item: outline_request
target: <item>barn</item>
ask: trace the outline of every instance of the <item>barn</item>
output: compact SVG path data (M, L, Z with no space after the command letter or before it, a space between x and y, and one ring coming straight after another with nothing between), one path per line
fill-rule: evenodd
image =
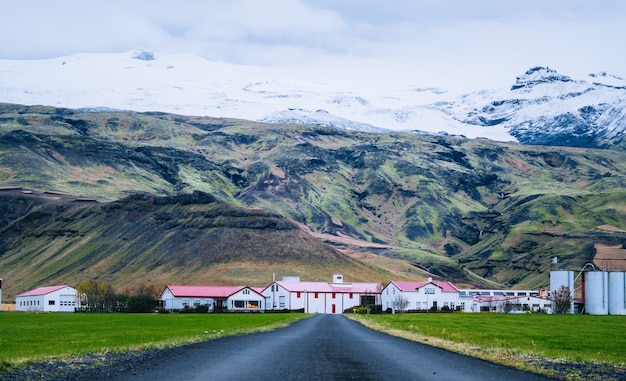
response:
M77 305L77 290L67 285L61 285L59 286L54 286L42 287L17 295L16 300L16 311L22 311L57 312L74 312Z
M395 311L400 310L412 310L447 309L454 310L458 308L459 295L459 291L451 282L433 281L431 277L428 280L419 282L411 281L391 281L382 291L381 299L383 311L389 309Z
M301 311L308 313L341 314L346 310L361 305L372 305L379 304L380 285L376 283L351 283L343 281L343 275L335 274L332 282L301 282L299 277L286 277L281 281L275 281L262 291L267 300L267 310L282 310Z
M201 306L207 306L209 312L262 311L265 307L265 299L259 289L246 286L197 286L175 285L167 285L161 294L160 298L165 309L170 311L179 310Z

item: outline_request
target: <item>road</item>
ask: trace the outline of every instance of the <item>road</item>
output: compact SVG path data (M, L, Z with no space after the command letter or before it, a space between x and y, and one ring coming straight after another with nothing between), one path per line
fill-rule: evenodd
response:
M187 346L158 357L150 359L136 367L113 376L112 380L248 380L425 380L522 380L533 381L550 379L544 377L461 355L371 330L341 315L317 315L297 322L286 328L264 333L227 337Z

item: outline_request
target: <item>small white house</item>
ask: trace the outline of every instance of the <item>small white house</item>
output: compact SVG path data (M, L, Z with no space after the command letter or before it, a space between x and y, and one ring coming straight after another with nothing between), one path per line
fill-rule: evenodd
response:
M22 311L58 312L74 312L77 305L77 290L67 285L42 287L21 294L16 297L16 311Z
M380 286L376 283L349 283L343 281L343 275L335 274L332 282L301 282L299 277L286 277L281 281L275 281L264 289L261 293L266 297L268 310L289 310L294 311L298 310L308 313L341 314L348 309L363 305L373 305L378 304L380 293Z
M194 308L198 306L204 305L208 306L209 312L261 311L265 309L265 299L259 289L246 286L199 286L167 285L163 291L160 298L163 302L163 305L166 310L182 310L186 308Z
M433 281L431 277L427 279L429 280L420 282L410 281L391 281L382 291L381 299L383 310L390 309L394 311L403 310L420 310L441 309L445 307L451 310L455 310L459 308L459 290L452 283L448 282Z

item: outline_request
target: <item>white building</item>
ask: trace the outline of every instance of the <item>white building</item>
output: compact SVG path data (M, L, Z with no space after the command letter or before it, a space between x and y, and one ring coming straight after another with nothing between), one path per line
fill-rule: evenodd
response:
M468 312L491 312L514 313L537 312L542 311L548 313L552 313L552 302L549 298L540 296L500 296L477 295L473 296L461 296L459 299L464 307L463 311Z
M265 297L261 294L260 289L243 286L199 286L167 285L159 298L163 301L163 305L166 310L183 310L185 307L192 308L203 305L208 306L209 312L242 311L261 311L265 309Z
M16 297L16 311L64 312L74 312L77 305L77 290L67 285L42 287L21 294Z
M343 282L343 275L335 274L332 282L301 282L299 277L287 277L280 281L275 281L264 289L261 293L266 297L268 310L298 310L308 313L341 314L348 309L360 306L378 304L380 293L380 285L376 283L351 283Z
M459 292L459 300L463 307L461 310L467 312L501 312L514 313L532 311L536 312L540 311L544 311L548 313L552 313L552 303L546 290L521 290L499 289L461 289Z
M381 297L383 311L389 309L394 311L411 310L427 310L434 309L438 310L444 308L452 310L464 307L459 304L459 290L449 282L445 282L433 281L431 277L427 279L429 280L420 282L410 281L392 281L383 289Z

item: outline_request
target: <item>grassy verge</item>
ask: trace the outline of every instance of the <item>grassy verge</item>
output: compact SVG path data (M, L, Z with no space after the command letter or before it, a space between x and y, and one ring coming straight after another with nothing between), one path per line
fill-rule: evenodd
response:
M303 314L74 314L52 313L0 313L0 370L6 370L21 364L58 359L81 354L169 347L207 340L223 336L235 335L270 330L289 325L293 322L307 316Z
M520 368L554 375L537 365L536 358L542 358L560 362L606 364L624 371L626 376L626 334L626 316L554 315L533 314L529 315L483 314L469 314L454 313L446 314L347 315L371 328L409 339L448 349L468 355Z

